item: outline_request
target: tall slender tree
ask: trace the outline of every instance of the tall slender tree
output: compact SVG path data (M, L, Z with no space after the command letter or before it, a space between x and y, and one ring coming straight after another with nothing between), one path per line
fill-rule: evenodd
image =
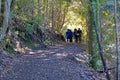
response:
M11 0L6 0L4 6L5 4L4 11L4 17L3 24L0 36L0 40L4 39L5 35L6 37L6 32L8 28L9 18L10 12Z
M54 0L51 0L52 12L52 28L54 28Z
M0 16L1 14L1 0L0 1Z
M88 45L89 55L90 53L93 57L94 53L94 51L93 48L94 50L93 43L93 26L92 28L93 24L93 20L92 22L93 18L92 15L91 17L92 11L90 6L88 6L88 19L87 17L88 21L87 20L88 25L87 23L88 29ZM95 64L93 60L90 61L90 66L94 68L95 68L95 65L93 64Z
M1 22L1 0L0 1L0 22ZM0 23L0 27L1 27L1 23Z
M116 80L120 80L120 59L119 46L119 37L118 33L119 35L118 31L119 33L117 22L117 0L114 0L114 21L115 25L116 37L116 52L117 56L116 54L117 58L117 62L116 75Z

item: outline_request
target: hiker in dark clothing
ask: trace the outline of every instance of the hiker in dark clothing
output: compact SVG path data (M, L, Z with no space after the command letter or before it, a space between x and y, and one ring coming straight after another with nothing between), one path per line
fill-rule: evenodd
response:
M78 32L78 38L79 42L81 42L82 34L82 32L80 28L79 28L77 32Z
M72 42L73 33L72 32L70 29L67 29L66 36L67 42Z
M75 42L78 42L78 33L77 29L74 29L74 34Z

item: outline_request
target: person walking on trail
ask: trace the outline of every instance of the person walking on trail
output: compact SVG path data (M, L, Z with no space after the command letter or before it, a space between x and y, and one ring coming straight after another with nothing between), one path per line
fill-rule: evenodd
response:
M74 36L75 42L78 42L78 32L76 28L74 30Z
M66 35L67 42L72 42L73 33L72 32L69 28L68 30L67 28Z
M79 27L78 32L78 39L80 43L81 41L82 35L82 31Z

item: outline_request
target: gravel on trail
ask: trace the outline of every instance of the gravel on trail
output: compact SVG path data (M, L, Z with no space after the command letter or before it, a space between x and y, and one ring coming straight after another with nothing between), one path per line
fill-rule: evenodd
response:
M81 61L77 61L75 58L75 57L77 54L81 54L85 51L81 48L83 46L80 44L74 43L68 44L56 44L52 46L46 47L48 48L42 49L30 50L28 53L20 55L18 58L18 56L11 59L5 60L3 58L4 65L0 67L1 74L0 75L0 80L106 80L103 76L103 78L99 75L102 75L94 71L90 68L89 68L87 64L86 64ZM3 69L6 67L7 70Z

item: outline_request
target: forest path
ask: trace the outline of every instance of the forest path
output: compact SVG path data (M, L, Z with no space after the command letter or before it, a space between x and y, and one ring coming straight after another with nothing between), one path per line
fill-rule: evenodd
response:
M95 79L96 77L98 78L98 74L97 74L94 72L90 72L88 67L81 62L77 62L74 58L75 55L78 54L82 53L84 52L80 44L74 43L69 43L71 44L66 44L60 45L62 44L57 44L53 46L50 46L45 49L37 50L32 50L26 54L23 54L22 56L14 58L13 62L12 60L13 66L12 64L11 70L9 70L6 76L7 77L3 77L3 80L98 80L100 79Z

